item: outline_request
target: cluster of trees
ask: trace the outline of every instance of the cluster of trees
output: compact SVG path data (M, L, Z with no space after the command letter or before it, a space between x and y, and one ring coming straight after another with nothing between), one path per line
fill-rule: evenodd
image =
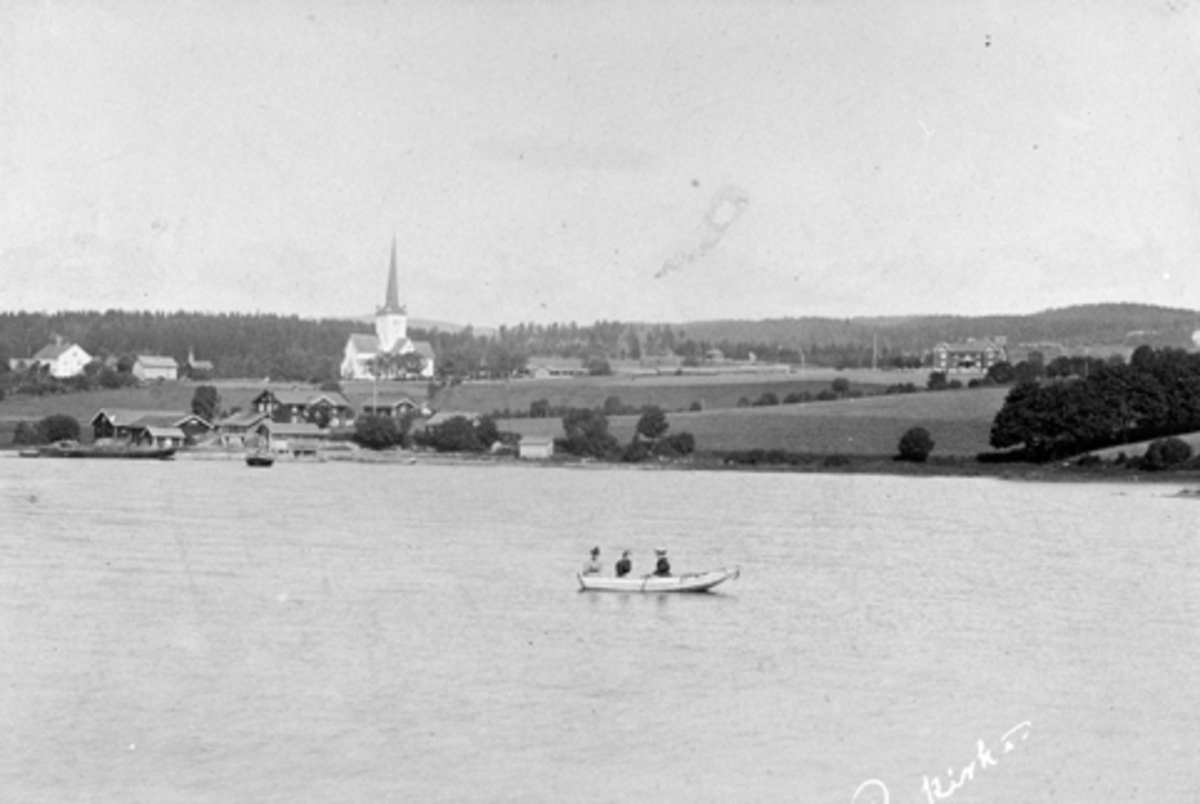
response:
M1169 436L1200 428L1200 354L1191 354L1179 349L1156 349L1144 345L1135 350L1128 364L1114 361L1088 365L1084 375L1017 381L995 418L990 433L990 446L1000 450L1016 449L1021 457L1043 461L1119 444Z
M561 417L565 436L555 441L556 451L578 457L588 457L604 460L622 460L628 462L638 462L651 458L677 459L692 454L695 449L695 438L689 433L668 434L669 426L665 412L660 408L651 405L645 409L637 424L634 435L629 444L623 446L608 430L608 420L603 411L591 409L570 409Z
M356 419L352 440L364 448L375 450L382 450L394 447L421 447L441 452L487 452L497 442L503 440L494 419L490 417L484 417L477 422L463 416L452 417L442 424L421 430L414 428L418 415L413 411L397 419L384 416L361 416Z
M13 444L18 445L35 445L48 444L64 440L80 441L82 428L79 422L73 417L63 414L55 414L45 417L36 423L24 422L19 422L14 429Z
M31 396L39 396L92 390L101 388L112 389L139 384L137 378L131 373L132 361L121 360L114 366L109 366L98 360L94 360L86 365L82 374L64 379L51 376L48 365L37 365L21 371L10 371L6 362L0 368L0 400L10 393Z

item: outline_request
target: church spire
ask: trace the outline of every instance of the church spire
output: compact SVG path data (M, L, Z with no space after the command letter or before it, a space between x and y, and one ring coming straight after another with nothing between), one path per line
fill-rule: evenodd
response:
M387 311L404 312L404 308L400 305L399 298L398 276L396 250L396 239L394 234L391 254L387 290L383 310Z

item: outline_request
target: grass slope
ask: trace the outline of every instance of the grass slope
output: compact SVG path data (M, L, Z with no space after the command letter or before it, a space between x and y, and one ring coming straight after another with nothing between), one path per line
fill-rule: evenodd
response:
M671 432L692 432L700 451L716 451L754 449L780 449L796 453L894 456L900 436L913 425L928 428L935 442L934 456L971 456L990 450L988 440L991 424L1007 393L1007 388L983 389L873 397L856 400L672 414L668 416ZM516 419L500 422L501 430L532 434L560 434L562 425L558 419ZM638 416L611 417L610 430L622 443L631 440Z

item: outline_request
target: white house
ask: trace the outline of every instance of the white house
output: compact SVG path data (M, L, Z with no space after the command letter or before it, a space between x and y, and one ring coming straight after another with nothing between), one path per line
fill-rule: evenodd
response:
M393 240L385 304L377 310L375 321L375 334L353 333L348 338L341 367L341 376L346 379L393 378L409 374L429 379L434 376L435 356L430 343L422 341L414 341L407 337L407 310L399 302L396 255L396 244Z
M146 355L138 355L130 372L141 381L162 380L175 381L178 377L178 365L174 358L168 356Z
M554 437L546 435L522 435L518 445L518 454L520 459L531 460L544 460L554 457Z
M83 373L85 366L94 359L83 348L76 344L59 341L44 347L35 354L28 363L35 365L45 365L49 367L49 372L53 377L60 378L72 377Z

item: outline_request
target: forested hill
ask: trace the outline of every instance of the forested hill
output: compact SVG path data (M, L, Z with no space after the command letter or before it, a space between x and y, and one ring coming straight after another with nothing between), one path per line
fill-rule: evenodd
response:
M974 338L1007 337L1009 344L1056 342L1067 346L1148 344L1158 346L1184 347L1191 345L1191 334L1200 327L1197 311L1136 304L1096 304L1053 309L1029 315L959 316L926 316L834 319L828 318L790 318L755 321L705 321L679 325L686 338L700 341L738 343L772 343L785 348L811 351L814 346L840 345L870 347L877 337L880 346L896 352L919 353L941 341L954 342Z
M843 319L813 318L656 324L598 321L591 324L525 324L484 331L439 325L424 329L412 321L410 337L431 342L440 372L468 376L482 370L505 376L531 356L542 355L636 359L666 356L702 360L709 348L719 348L728 358L745 359L752 351L759 359L832 365L870 365L871 360L917 360L939 342L1005 336L1010 345L1056 343L1066 346L1189 346L1198 323L1195 311L1129 304L1077 306L1024 316L872 318ZM336 378L348 334L373 330L369 320L313 319L261 314L222 314L107 311L102 312L0 313L0 373L7 368L9 358L27 358L57 338L76 343L99 358L151 354L171 356L182 364L192 350L197 359L215 363L217 377L271 377L276 379L321 381Z

